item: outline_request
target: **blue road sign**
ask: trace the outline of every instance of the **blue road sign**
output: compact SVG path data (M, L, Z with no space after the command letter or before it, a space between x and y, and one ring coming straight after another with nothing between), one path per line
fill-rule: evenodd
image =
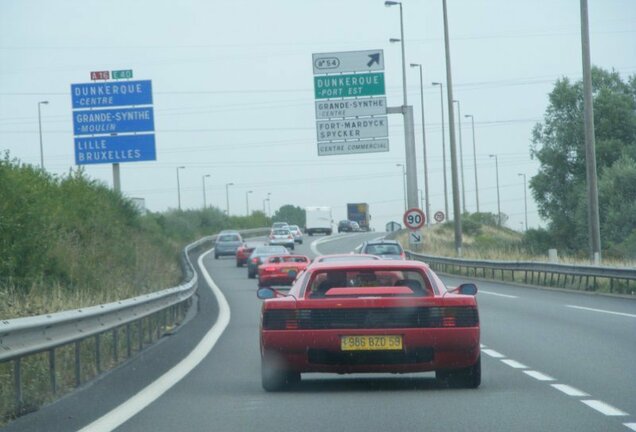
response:
M150 132L154 130L154 115L152 107L142 107L140 108L125 108L94 110L73 111L73 115L74 135L85 135L104 134L134 132Z
M113 163L136 162L152 160L156 160L155 138L155 134L142 134L138 135L123 135L92 137L75 137L75 161L77 165Z
M74 84L71 85L72 101L72 109L78 109L138 105L149 105L153 103L152 98L152 91L151 80L139 80L135 81L103 82Z

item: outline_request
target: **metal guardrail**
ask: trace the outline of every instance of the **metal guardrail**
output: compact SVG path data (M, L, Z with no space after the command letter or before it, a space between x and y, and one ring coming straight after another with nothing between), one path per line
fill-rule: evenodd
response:
M99 376L102 370L102 347L101 338L107 334L111 337L112 356L115 365L119 362L120 330L124 329L126 357L131 358L134 343L138 343L138 351L158 339L180 323L185 316L193 295L198 287L198 276L189 257L190 252L207 243L214 241L216 236L208 236L186 246L182 253L182 267L185 281L180 285L149 294L110 303L44 315L6 320L0 321L0 363L13 361L13 369L15 400L15 416L25 411L23 405L22 358L43 352L48 354L48 372L51 394L56 395L58 389L57 382L56 349L74 343L75 352L74 366L75 386L82 384L82 342L90 338L94 338L94 368ZM246 237L263 235L269 233L269 228L258 228L239 231ZM134 332L137 340L132 341Z
M467 259L451 258L420 254L410 251L406 251L408 258L425 262L435 270L446 273L457 273L486 278L517 281L529 284L533 284L590 291L597 291L604 281L610 293L634 294L636 288L636 269L628 268L582 265L576 265L522 261L471 260ZM630 288L632 281L634 285Z

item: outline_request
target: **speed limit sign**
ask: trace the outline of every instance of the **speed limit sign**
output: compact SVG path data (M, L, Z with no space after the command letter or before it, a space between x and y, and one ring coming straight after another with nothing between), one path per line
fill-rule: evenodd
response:
M425 224L426 218L424 213L421 209L417 208L411 208L404 213L403 222L406 227L411 230L416 230L420 228Z

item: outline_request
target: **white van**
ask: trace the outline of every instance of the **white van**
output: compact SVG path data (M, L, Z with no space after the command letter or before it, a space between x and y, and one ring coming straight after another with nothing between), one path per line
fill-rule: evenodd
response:
M316 233L323 233L328 235L332 235L332 211L330 207L305 207L306 215L306 225L305 232L310 236Z

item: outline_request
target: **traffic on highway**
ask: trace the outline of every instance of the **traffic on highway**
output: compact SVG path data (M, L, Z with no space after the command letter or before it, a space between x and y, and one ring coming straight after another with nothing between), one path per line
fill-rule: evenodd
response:
M0 432L221 431L431 431L636 431L636 3L632 0L520 1L498 0L312 0L135 2L0 0Z

